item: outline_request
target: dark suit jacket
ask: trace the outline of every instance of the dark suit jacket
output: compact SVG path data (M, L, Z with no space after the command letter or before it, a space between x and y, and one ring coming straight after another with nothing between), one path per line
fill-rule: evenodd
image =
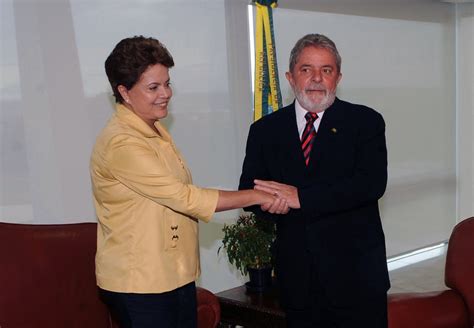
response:
M325 111L314 142L308 167L305 165L297 128L294 104L287 106L253 123L250 129L239 189L251 189L255 178L274 181L297 186L301 209L291 211L286 215L273 215L261 211L259 207L247 208L260 217L273 219L277 224L277 271L285 279L291 293L298 299L298 290L308 289L304 278L308 267L305 263L297 263L308 260L302 254L302 249L306 250L316 258L316 268L319 281L329 295L343 296L348 299L369 296L374 293L385 293L389 288L384 239L378 208L378 200L385 191L387 179L387 155L385 139L385 124L381 115L368 107L353 104L336 99L333 105Z

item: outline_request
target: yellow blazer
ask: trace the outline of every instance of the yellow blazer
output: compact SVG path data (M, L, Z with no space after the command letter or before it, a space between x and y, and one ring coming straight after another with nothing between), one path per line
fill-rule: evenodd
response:
M200 274L198 235L198 219L206 221L210 220L216 208L218 196L218 190L200 188L193 185L190 172L167 131L159 122L154 123L161 136L154 131L134 113L122 105L117 105L115 113L98 137L91 157L90 170L95 207L98 220L98 230L96 264L97 285L108 291L139 293L159 293L172 290L195 280Z

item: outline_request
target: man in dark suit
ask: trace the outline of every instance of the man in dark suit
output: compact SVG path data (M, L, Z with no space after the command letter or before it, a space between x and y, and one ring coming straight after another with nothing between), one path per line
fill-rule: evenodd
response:
M260 217L274 219L277 225L277 236L275 246L276 274L280 289L281 302L286 312L288 327L387 328L387 291L390 285L387 270L385 244L377 202L385 191L387 179L387 155L385 139L385 124L381 115L372 109L340 100L335 95L337 85L341 78L341 58L334 43L324 35L310 34L300 39L291 51L289 71L286 76L296 96L294 103L260 119L250 127L239 189L254 188L269 192L286 200L291 209L288 214L279 216L268 213L269 208L253 207L249 209Z

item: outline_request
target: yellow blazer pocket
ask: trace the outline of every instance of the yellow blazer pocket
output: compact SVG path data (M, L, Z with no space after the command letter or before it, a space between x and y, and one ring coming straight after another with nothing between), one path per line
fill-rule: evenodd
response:
M178 249L180 244L180 226L176 216L180 214L174 213L171 213L171 215L165 215L163 227L164 248L165 250ZM166 208L166 212L172 212L171 210L167 209ZM164 213L167 214L169 213Z

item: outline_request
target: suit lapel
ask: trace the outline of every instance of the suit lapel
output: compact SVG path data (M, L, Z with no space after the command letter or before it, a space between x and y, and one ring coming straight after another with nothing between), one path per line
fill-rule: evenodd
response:
M304 160L303 153L301 149L301 142L299 136L296 120L295 107L294 109L294 103L280 110L285 111L281 117L281 127L279 132L281 148L280 149L280 158L284 172L282 172L282 176L286 177L290 177L289 181L299 181L305 177L306 166Z
M312 172L318 172L319 163L324 160L324 156L328 154L328 150L329 140L337 133L340 128L343 117L343 111L340 105L340 101L336 98L334 104L329 107L325 112L320 124L317 134L312 147L310 159L308 169Z
M318 167L323 160L325 156L330 156L330 141L340 129L342 127L344 118L344 111L340 104L340 100L336 98L335 102L325 112L319 127L316 138L312 147L310 160L308 166L306 166L301 146L301 141L298 132L294 103L281 109L281 115L277 133L279 139L278 144L282 147L279 147L279 158L281 170L280 175L289 181L293 181L293 185L297 180L299 185L305 185L309 176L313 176L318 174Z

